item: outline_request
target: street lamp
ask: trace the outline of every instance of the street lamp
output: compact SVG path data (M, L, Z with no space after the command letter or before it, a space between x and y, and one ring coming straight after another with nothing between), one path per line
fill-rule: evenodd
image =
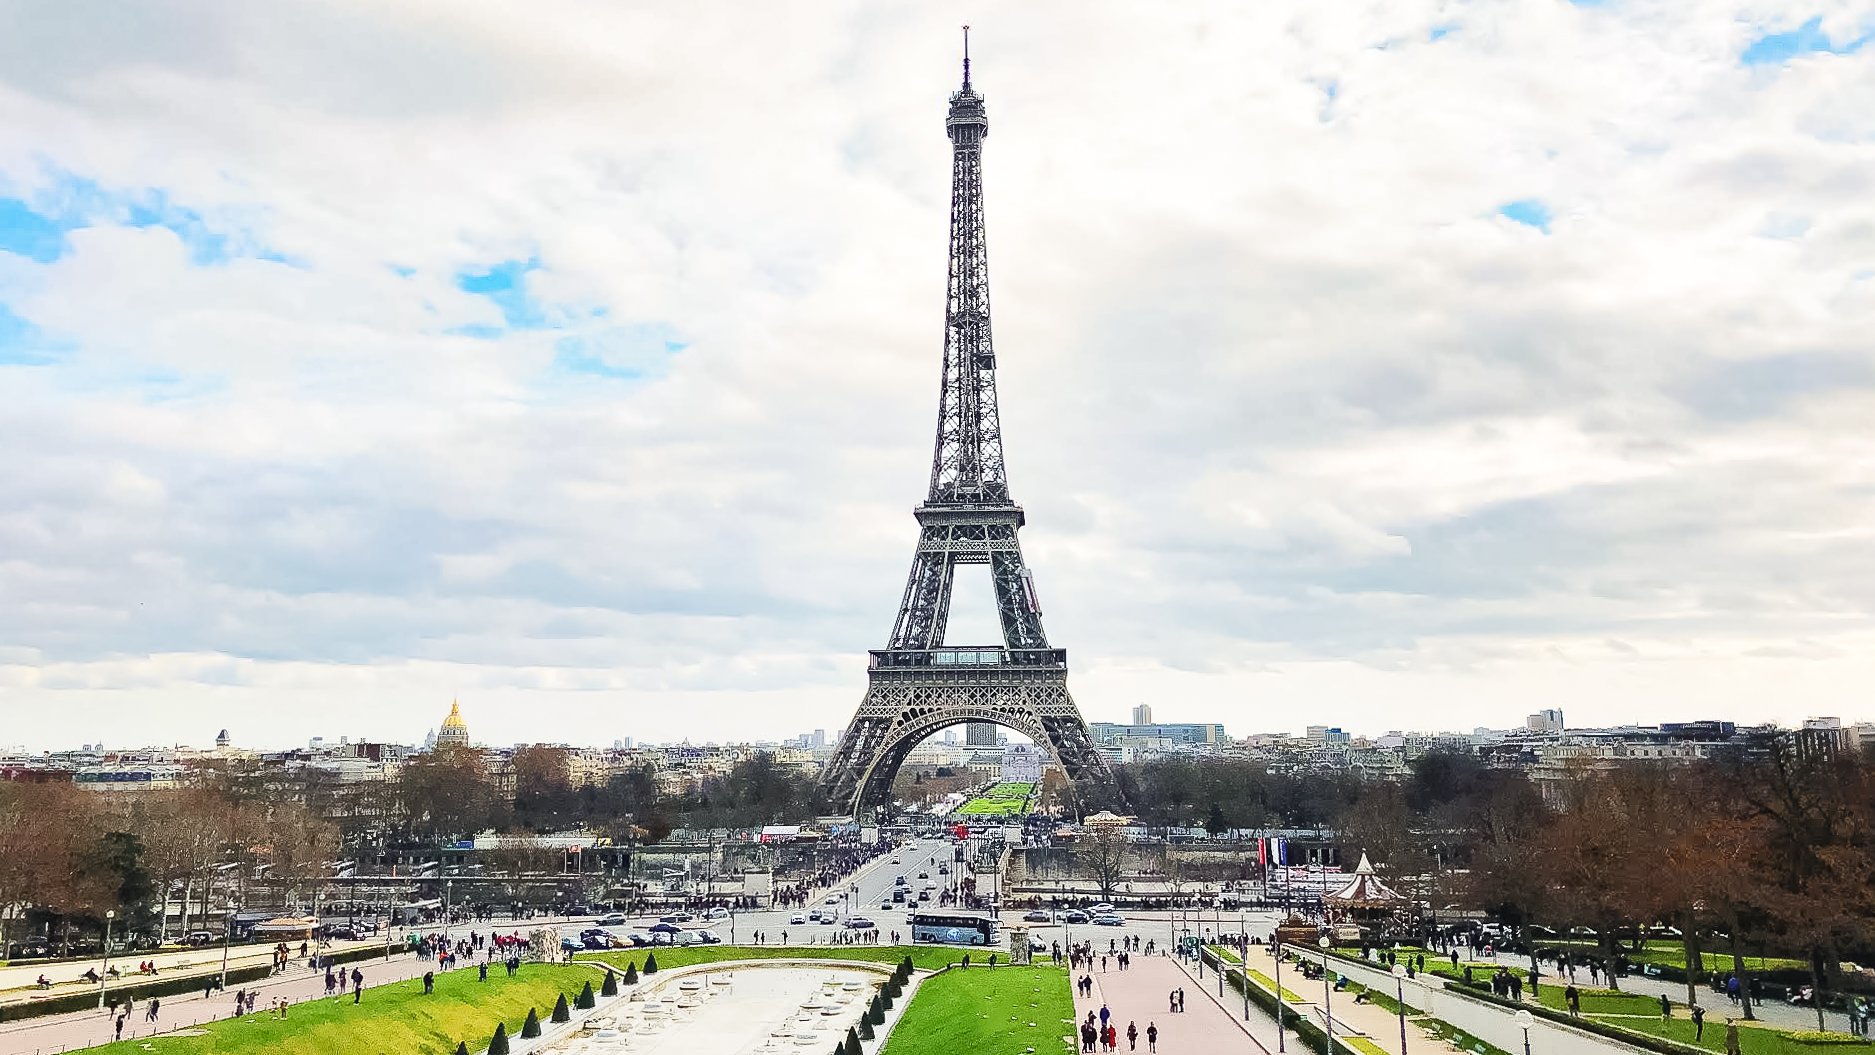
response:
M103 962L99 978L99 993L98 1008L103 1009L105 1005L105 997L109 966L111 925L115 915L115 909L106 911L106 923L103 942Z
M1533 1015L1528 1009L1519 1009L1514 1016L1517 1025L1522 1028L1524 1039L1524 1055L1530 1055L1530 1029L1533 1023Z
M1404 981L1407 975L1407 966L1396 962L1392 968L1392 973L1396 980L1396 994L1401 1046L1401 1055L1406 1055L1407 1049L1407 1039L1403 990Z
M1324 993L1324 1022L1327 1039L1328 1055L1332 1055L1333 1028L1328 950L1330 946L1330 940L1325 935L1318 940L1322 958L1322 974Z
M1278 1037L1278 1054L1285 1052L1285 1019L1286 1007L1281 979L1281 967L1283 956L1280 934L1273 932L1271 943L1272 956L1275 962L1275 973ZM1246 995L1248 988L1248 980L1246 976Z

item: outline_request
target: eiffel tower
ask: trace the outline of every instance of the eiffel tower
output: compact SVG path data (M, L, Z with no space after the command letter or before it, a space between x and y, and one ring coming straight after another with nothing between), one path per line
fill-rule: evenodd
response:
M1010 498L1000 427L992 340L982 185L982 145L988 125L984 101L971 85L966 29L962 88L950 96L947 130L953 145L949 264L942 385L928 499L914 513L922 531L888 648L870 651L867 694L819 781L827 803L859 817L889 802L892 781L911 748L943 728L962 723L994 723L1043 744L1079 790L1084 807L1123 806L1116 784L1068 691L1066 650L1049 646L1037 593L1017 539L1025 514ZM989 564L1003 639L1001 645L944 646L956 565Z

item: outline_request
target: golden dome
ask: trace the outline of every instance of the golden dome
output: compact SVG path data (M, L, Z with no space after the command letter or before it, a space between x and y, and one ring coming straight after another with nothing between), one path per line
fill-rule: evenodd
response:
M468 730L466 722L461 716L458 703L453 699L451 711L441 724L437 737L438 743L468 743Z

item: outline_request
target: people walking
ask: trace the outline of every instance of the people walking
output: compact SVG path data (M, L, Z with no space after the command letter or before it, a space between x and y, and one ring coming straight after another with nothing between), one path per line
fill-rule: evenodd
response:
M1703 1007L1695 1005L1690 1010L1691 1020L1695 1027L1695 1044L1703 1039L1703 1030L1705 1013Z
M1566 1004L1569 1014L1573 1017L1580 1017L1580 991L1571 983L1565 988L1564 995Z
M1139 1032L1135 1022L1129 1021L1126 1035L1128 1042L1128 1048L1129 1052L1136 1050L1136 1043Z
M1149 1022L1146 1032L1148 1043L1148 1051L1149 1055L1156 1053L1156 1043L1159 1035L1159 1031L1155 1023Z

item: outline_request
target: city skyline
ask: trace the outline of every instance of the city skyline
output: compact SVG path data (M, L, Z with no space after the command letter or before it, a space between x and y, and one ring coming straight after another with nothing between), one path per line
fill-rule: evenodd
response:
M731 730L837 728L851 712L903 570L938 365L947 148L939 129L965 19L999 132L988 181L1012 484L1035 520L1026 538L1054 635L1074 649L1076 696L1088 721L1120 721L1142 701L1163 721L1219 721L1239 731L1310 725L1478 725L1556 707L1578 722L1867 718L1875 673L1868 466L1875 465L1869 136L1868 26L1793 5L1703 10L1527 2L1489 9L1406 6L1377 17L1284 5L1227 19L1089 5L1065 30L1056 9L847 7L749 13L743 26L577 4L546 20L445 8L301 12L294 33L212 5L184 19L132 12L110 26L51 5L0 49L0 445L29 454L0 465L0 712L21 744L161 742L179 726L287 742L367 727L434 728L434 700L468 698L485 742L728 740ZM955 643L995 640L988 576L959 583Z

